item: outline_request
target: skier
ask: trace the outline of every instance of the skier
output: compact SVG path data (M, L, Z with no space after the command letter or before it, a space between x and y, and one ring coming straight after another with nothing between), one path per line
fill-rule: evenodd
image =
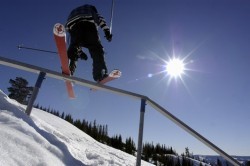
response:
M83 60L87 60L88 58L86 54L82 50L82 46L88 49L92 59L93 59L93 79L98 82L108 76L108 73L104 58L104 50L99 37L98 31L98 27L101 27L105 34L106 39L110 42L112 39L112 35L109 28L106 23L105 19L100 15L95 7L87 4L76 8L72 10L69 16L66 24L66 28L69 33L71 37L70 39L70 43L69 47L67 51L68 57L70 61L69 67L72 75L74 74L76 67L76 63L79 58Z

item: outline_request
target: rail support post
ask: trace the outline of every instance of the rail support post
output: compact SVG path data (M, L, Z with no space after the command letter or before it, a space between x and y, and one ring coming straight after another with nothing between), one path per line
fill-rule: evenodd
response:
M144 117L145 111L146 101L145 99L141 99L141 102L140 117L139 129L138 142L137 153L136 166L140 166L141 164L141 157L142 149L143 135L144 121Z
M40 72L34 88L33 91L32 95L29 101L28 105L26 109L26 113L29 117L31 112L31 111L35 100L38 94L39 90L39 88L40 88L43 81L46 75L46 73L44 72Z

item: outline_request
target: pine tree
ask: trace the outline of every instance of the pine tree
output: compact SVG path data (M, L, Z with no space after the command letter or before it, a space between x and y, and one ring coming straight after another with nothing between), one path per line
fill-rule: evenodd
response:
M178 156L177 163L176 162L175 166L181 166L180 158Z
M94 120L94 122L91 135L94 139L98 140L98 131L96 123L96 120Z
M185 149L185 155L186 157L190 157L189 148L187 146Z
M222 164L220 160L219 159L218 157L217 159L217 164L218 166L222 166Z
M39 108L39 103L35 104L37 105L34 105L35 108Z
M73 124L73 117L72 119L71 114L70 116L69 114L65 116L65 120L72 124Z
M33 89L33 87L28 87L28 81L21 77L16 77L16 79L15 80L11 79L10 78L9 82L11 85L12 86L8 88L9 93L10 91L9 97L13 99L14 99L20 103L24 104L28 104L28 101L31 96Z
M63 119L64 119L64 111L60 117Z
M90 135L92 134L92 124L91 121L88 125L87 130L87 134Z
M116 135L111 138L110 139L110 144L109 145L117 149L122 150L123 150L123 144L121 135Z
M185 157L184 153L180 156L182 156L182 165L185 166L187 165L186 157Z
M130 154L134 155L136 150L135 144L131 137L130 137L126 139L125 144L125 152L126 152Z
M118 149L123 150L123 145L121 133L118 138L118 145L119 145Z
M75 126L80 129L81 129L81 121L78 119L74 121L73 124Z

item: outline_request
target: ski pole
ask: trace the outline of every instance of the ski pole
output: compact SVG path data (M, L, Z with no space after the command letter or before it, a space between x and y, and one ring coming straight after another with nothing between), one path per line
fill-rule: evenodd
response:
M110 23L110 34L112 34L112 23L113 19L114 5L114 0L112 0L111 14Z
M33 48L31 47L27 47L20 45L17 46L19 50L22 49L26 49L36 51L45 52L49 53L58 54L57 52L53 51L46 50L42 49Z

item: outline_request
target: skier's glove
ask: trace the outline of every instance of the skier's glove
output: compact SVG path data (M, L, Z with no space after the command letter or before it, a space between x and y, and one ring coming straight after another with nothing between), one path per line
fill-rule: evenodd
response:
M110 42L112 39L112 35L109 30L105 30L104 33L105 31L105 36L108 41Z
M88 57L83 51L80 55L79 53L79 58L83 60L87 60L88 58Z
M79 58L83 60L87 60L88 58L88 56L83 52L81 47L77 47L77 54L76 52L77 56L77 60Z

